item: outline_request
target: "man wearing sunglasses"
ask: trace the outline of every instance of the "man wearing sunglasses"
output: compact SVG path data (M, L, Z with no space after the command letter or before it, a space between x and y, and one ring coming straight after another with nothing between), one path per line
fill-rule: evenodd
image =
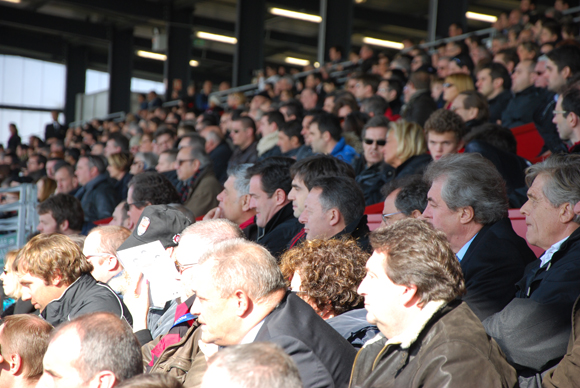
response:
M356 180L364 194L365 202L366 206L381 202L382 198L380 191L382 184L382 177L384 173L384 168L391 168L383 162L383 149L386 143L386 135L388 130L389 120L383 116L375 116L369 120L364 127L362 132L363 148L364 154L354 162L354 167L356 175Z

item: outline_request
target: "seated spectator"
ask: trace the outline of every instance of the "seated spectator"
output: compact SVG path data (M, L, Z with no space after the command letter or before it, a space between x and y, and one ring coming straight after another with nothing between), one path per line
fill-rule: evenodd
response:
M566 141L569 145L569 153L580 153L580 89L577 87L571 87L558 97L558 100L554 112L553 121L557 126L558 133L561 140Z
M39 218L37 229L41 234L45 234L60 233L66 235L80 234L83 228L84 218L84 213L80 201L76 198L70 195L64 194L58 194L37 205L37 211Z
M295 363L283 350L280 346L270 343L252 343L243 345L230 346L212 356L208 361L208 368L203 377L201 388L224 387L236 388L265 387L303 388L299 372Z
M463 137L465 133L465 123L459 115L451 110L444 109L440 109L431 114L424 126L427 147L432 158L435 162L445 155L457 153L464 145Z
M128 183L133 176L129 171L132 165L133 157L129 152L125 152L123 153L115 153L108 156L108 165L107 170L111 178L115 179L116 182L114 187L120 200L127 200Z
M363 155L354 161L353 165L356 175L356 180L363 192L365 199L366 206L380 202L382 199L380 189L382 183L383 171L386 167L383 161L383 150L386 143L386 136L389 125L389 120L383 116L377 116L370 119L365 125L362 132L363 148Z
M514 285L523 274L526 266L534 260L535 256L527 245L526 241L516 234L508 217L508 201L504 182L501 176L491 163L479 155L473 154L459 154L448 156L430 165L425 173L425 178L431 186L428 195L428 205L422 215L431 222L435 228L445 233L450 243L451 248L456 254L462 269L468 294L463 298L478 317L482 320L504 308L512 299L515 291Z
M36 183L41 177L46 176L46 169L45 167L47 160L45 156L38 153L34 153L30 155L26 163L26 168L23 175L29 179L27 181L31 182Z
M301 132L300 132L304 139L304 144L298 150L295 156L296 160L300 160L313 155L309 133L310 124L316 115L320 114L320 111L309 111L304 115L303 119L297 121L301 122L302 128ZM290 120L289 122L294 120Z
M113 214L113 218L108 225L115 226L121 226L130 230L134 227L131 222L128 215L126 201L121 201L117 206Z
M472 78L466 74L449 74L445 79L443 86L443 98L445 101L444 109L450 109L451 105L453 101L461 92L471 90L475 90Z
M13 265L20 250L13 250L7 252L4 258L4 266L3 271L0 275L0 279L2 282L2 286L4 294L2 317L3 318L10 315L19 314L28 314L33 312L36 310L32 305L30 301L23 301L21 297L22 295L22 289L19 282L18 272L13 271ZM12 303L8 306L6 298L10 298L13 299Z
M60 386L65 380L68 387L96 386L103 388L112 388L122 381L142 373L142 359L138 343L129 326L115 315L101 312L81 316L57 328L52 335L43 361L44 371L36 387L53 387Z
M175 161L179 150L174 149L170 149L162 152L159 156L158 162L156 166L155 165L155 170L166 177L174 186L177 186L179 179L178 179L175 165Z
M463 74L471 76L474 69L474 65L472 60L470 56L465 52L453 56L449 59L448 68L449 74Z
M437 109L436 104L431 96L430 81L430 74L424 71L418 71L412 73L404 90L404 95L405 105L401 111L401 117L408 122L413 122L423 126L429 115Z
M385 169L384 180L385 183L408 175L421 174L426 167L432 160L431 156L425 153L427 149L425 142L425 136L422 127L415 123L399 120L400 121L390 123L386 138L387 142L386 146L383 148L384 160L391 168Z
M150 152L139 152L136 153L131 165L130 174L134 176L142 172L147 171L154 171L158 162L158 157L156 153Z
M300 102L293 99L289 100L280 104L279 111L283 114L285 121L298 120L302 121L304 114L304 108Z
M203 324L200 330L201 340L206 343L221 346L237 345L249 337L252 342L270 342L280 345L295 362L305 387L322 386L347 386L351 367L356 351L346 340L319 317L314 310L298 297L286 291L287 286L274 258L262 247L254 243L237 239L220 243L210 252L200 259L195 276L195 292L197 296L191 310ZM233 308L233 304L227 302L230 291L222 292L225 288L235 290L240 301L241 310ZM216 306L227 306L219 308L220 314L214 314ZM203 354L197 354L196 359L205 358ZM249 332L255 333L247 337ZM222 279L229 279L226 283Z
M79 183L82 187L74 196L80 200L84 213L86 223L92 223L97 220L110 217L119 201L117 192L110 182L106 173L106 162L105 157L89 155L81 157L76 167L75 173Z
M217 180L214 174L211 160L203 148L193 146L182 148L179 151L176 159L177 175L179 182L177 188L178 192L181 196L181 200L184 206L194 213L194 219L204 215L218 204L216 197L222 190L222 186Z
M487 99L489 108L489 121L492 123L497 123L511 98L511 80L510 73L503 64L494 62L486 65L477 73L477 91L483 95Z
M386 80L382 80L380 84L378 89L377 94L383 97L387 101L388 105L387 110L384 115L392 121L396 121L400 117L400 113L402 106L401 98L403 94L403 83L398 79L391 78Z
M317 93L311 88L306 87L301 91L299 99L305 110L315 109L321 105L323 105L319 101L319 97Z
M381 191L385 198L382 218L381 227L389 226L401 219L408 218L416 218L421 219L424 211L427 205L427 196L429 189L429 185L423 180L421 175L413 175L392 181L384 186Z
M379 331L375 326L369 324L366 319L367 311L363 308L363 298L357 294L357 289L366 273L365 266L368 254L359 248L353 240L336 240L332 239L307 241L285 253L282 258L280 266L285 279L290 286L290 290L295 293L312 307L316 313L320 316L355 347L359 349Z
M512 75L512 92L515 94L508 104L502 115L501 125L511 129L534 121L533 116L535 110L539 104L541 97L534 85L534 70L536 65L534 61L527 60L518 63Z
M216 197L219 203L218 207L211 210L204 216L204 220L224 218L238 225L243 230L246 237L253 241L257 239L257 229L255 222L256 209L250 207L250 197L249 190L250 180L247 176L247 170L252 167L252 164L243 164L234 167L228 170L228 178L225 183L223 191Z
M141 137L139 145L139 152L153 152L153 143L154 137L153 139L153 134L146 132L145 131Z
M131 234L130 230L121 226L105 225L92 229L85 240L83 248L83 253L88 261L93 265L92 275L98 282L107 283L125 269L117 257L117 250Z
M350 177L336 177L322 177L312 181L309 193L304 203L304 210L300 216L299 220L304 226L307 240L322 239L353 238L364 251L369 250L367 218L364 214L364 197L358 185L354 184Z
M472 128L487 123L489 120L489 109L487 103L487 101L484 96L477 92L472 90L473 91L465 91L458 94L451 104L450 110L458 114L462 118L465 123L466 132L468 133Z
M106 143L104 150L103 155L108 158L113 154L125 152L129 152L129 140L123 134L116 132L118 133L111 133Z
M56 181L52 179L47 176L41 178L36 182L37 192L37 199L39 203L44 201L54 194L56 190L57 186Z
M158 155L165 150L172 149L175 143L177 135L175 130L162 126L155 131L153 145L153 152Z
M304 139L301 133L302 129L302 124L296 120L293 120L283 123L278 133L278 139L277 144L282 154L281 156L290 157L295 157L300 149L304 144Z
M36 387L39 380L43 372L42 361L48 346L49 338L52 328L50 324L36 316L32 315L13 315L3 319L0 329L0 340L2 344L2 353L0 356L0 363L3 367L0 377L0 384L4 387L19 387L26 388L31 387Z
M377 75L371 74L362 73L354 78L356 81L354 89L354 94L357 100L361 102L375 95L377 91L380 81L380 79Z
M256 209L256 223L258 230L256 242L267 248L276 258L283 253L293 237L300 231L301 225L293 215L292 204L287 195L292 188L291 183L290 168L295 161L291 158L279 157L272 157L259 162L248 169L246 177L250 179L249 191L250 197L250 209Z
M321 113L312 120L309 126L309 136L310 144L314 153L320 153L330 155L351 164L358 155L352 146L347 145L344 137L342 137L342 132L338 118L331 114L325 113Z
M519 62L519 58L515 49L513 48L506 48L501 50L494 55L493 62L501 64L506 67L506 68L511 75L514 71Z
M22 289L22 300L31 300L34 307L39 310L41 317L54 326L82 315L97 311L108 311L132 325L132 318L124 304L115 293L107 286L97 282L89 273L94 269L82 253L80 247L67 237L59 234L39 235L33 238L24 246L19 254L14 270L19 272Z
M506 361L498 345L487 336L479 320L465 303L457 299L466 292L460 266L444 234L435 230L422 221L407 218L394 225L374 231L370 240L375 251L366 264L367 274L358 288L359 295L364 296L368 322L377 325L381 332L359 352L352 368L351 386L370 387L381 383L393 386L452 385L462 386L509 387L517 386L516 372Z
M217 126L207 126L200 134L206 139L205 150L212 161L216 177L222 185L227 180L227 174L228 162L232 154L232 150L227 142L224 138L220 128Z
M248 117L241 117L235 120L232 120L231 127L230 136L235 147L233 153L228 162L228 168L232 167L239 164L249 163L253 163L257 161L258 156L256 136L256 126L254 121Z
M133 177L129 184L128 195L126 205L126 210L133 228L137 226L142 213L146 206L164 204L177 204L181 203L180 197L172 183L164 176L156 172L144 172Z
M580 157L573 155L555 155L542 162L534 165L527 170L528 196L529 200L520 210L526 218L527 229L526 236L528 243L546 250L542 256L528 266L521 280L517 282L515 297L504 309L485 320L484 325L488 334L498 342L510 363L516 367L520 376L520 385L525 386L532 380L539 381L543 372L554 366L565 353L570 333L570 318L575 300L580 294L580 268L578 260L579 240L580 235L578 218L573 209L580 199Z
M264 114L260 120L260 125L258 131L261 137L257 145L258 157L260 161L271 156L280 156L281 154L280 148L277 146L278 138L278 134L283 124L285 123L283 115L277 111L272 111Z

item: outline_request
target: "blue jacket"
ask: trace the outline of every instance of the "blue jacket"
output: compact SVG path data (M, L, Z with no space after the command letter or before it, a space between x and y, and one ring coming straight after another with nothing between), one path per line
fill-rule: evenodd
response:
M330 155L331 155L346 162L347 163L351 164L359 155L354 148L346 144L344 137L342 137L335 146Z

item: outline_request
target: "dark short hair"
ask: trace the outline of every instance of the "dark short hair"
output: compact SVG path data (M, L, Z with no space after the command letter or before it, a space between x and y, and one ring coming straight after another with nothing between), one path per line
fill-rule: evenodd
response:
M169 128L165 126L161 126L156 130L154 134L154 138L156 139L163 135L167 134L168 135L173 139L175 139L177 135L177 132L173 129Z
M317 124L321 135L325 132L329 133L332 139L336 141L340 140L342 133L342 129L340 125L340 121L338 117L332 114L328 113L321 113L313 118L311 125L315 123Z
M70 176L73 177L75 176L75 168L66 162L60 162L58 163L57 163L54 169L54 173L55 173L60 170L60 169L65 168Z
M302 120L304 116L304 109L302 105L299 101L293 99L282 103L279 107L279 109L283 107L286 107L288 116L295 116L297 120Z
M143 373L141 347L129 324L118 316L108 312L98 312L83 315L59 326L52 336L51 342L68 331L73 329L78 334L81 344L80 354L74 365L84 381L88 381L101 371L109 371L113 373L117 381L122 381Z
M510 74L506 67L502 63L492 62L484 66L482 70L486 69L490 70L490 75L492 80L500 78L503 80L503 90L511 90L511 85L512 83Z
M57 194L38 204L37 211L39 215L50 213L58 225L62 224L66 220L69 224L69 228L76 231L81 231L83 226L84 218L84 212L80 201L72 195L64 194Z
M425 71L416 71L411 74L411 75L408 82L413 84L416 90L424 89L429 89L430 87L431 78L430 74Z
M398 98L402 95L404 86L403 83L402 79L396 78L390 78L386 80L388 83L388 89L391 90L395 90L396 92L396 98Z
M571 112L575 113L576 115L580 117L580 90L576 87L570 87L565 90L562 94L562 109L567 113L563 113L565 118Z
M35 158L37 159L37 163L40 164L46 165L47 159L44 155L37 153L32 153L34 154L30 155L29 159L31 158Z
M272 111L264 114L268 119L268 123L270 124L274 122L277 124L278 130L282 127L285 122L283 114L278 111Z
M277 189L282 189L286 195L290 192L292 179L290 173L291 166L295 163L295 159L279 156L277 157L270 157L258 162L248 169L246 175L249 180L252 176L261 175L261 183L262 189L270 197L274 194Z
M364 86L371 86L372 92L373 94L377 92L378 86L381 80L381 78L377 75L364 73L357 76L356 79L363 83Z
M546 54L546 55L557 67L558 72L562 71L565 67L569 67L572 74L576 74L580 69L580 48L575 45L566 44L559 47L555 48Z
M488 121L489 117L489 108L487 99L483 95L478 92L474 90L470 90L459 93L465 96L463 103L465 109L478 108L478 113L475 119L482 121Z
M409 218L412 214L414 210L419 210L422 214L427 206L427 195L430 187L423 179L422 175L413 175L396 179L395 179L388 183L381 189L381 193L385 198L397 189L401 189L395 200L395 207Z
M427 222L412 218L406 218L390 226L373 231L370 235L370 241L374 250L387 256L383 266L387 275L394 284L408 286L415 285L422 306L431 301L443 300L449 302L465 294L465 283L460 265L444 233L436 230Z
M297 137L298 140L301 145L304 144L304 139L301 133L302 129L302 123L297 120L291 120L289 121L284 123L280 128L281 131L290 139L293 137Z
M119 152L128 152L129 150L129 141L126 136L120 133L117 132L115 133L110 134L108 140L113 140L115 144L115 146L120 147L121 147L121 151Z
M354 179L356 175L351 165L341 160L329 155L313 155L296 162L290 169L291 178L294 179L297 175L303 182L309 191L312 187L312 182L319 177L334 176L344 176Z
M132 198L134 202L149 203L152 205L168 204L175 203L181 203L181 199L172 183L164 175L154 171L145 171L134 176L128 184L128 187L133 187Z
M358 184L353 179L348 177L335 176L333 177L322 177L315 179L312 183L311 190L319 187L322 191L319 198L322 208L326 211L332 208L338 209L345 221L346 225L358 220L364 214L365 208L365 202L364 195Z
M440 134L448 132L454 132L457 141L461 140L465 133L465 124L461 117L453 111L445 109L438 109L430 115L425 123L424 128L426 135L430 132L434 132Z
M514 69L519 62L519 57L515 48L506 48L499 51L498 51L496 55L500 54L504 56L504 59L506 63L513 62L514 64Z
M367 114L373 113L375 117L380 116L384 116L385 112L389 107L388 103L384 98L376 94L364 100L361 104L361 108L364 107Z
M511 130L500 125L491 123L486 123L479 126L472 128L468 134L463 137L466 144L474 140L482 140L503 151L515 154L517 153L517 141Z
M246 129L251 128L254 136L256 135L256 126L255 122L251 117L247 116L242 116L236 119L232 119L232 121L238 121L242 123L243 130L244 129Z

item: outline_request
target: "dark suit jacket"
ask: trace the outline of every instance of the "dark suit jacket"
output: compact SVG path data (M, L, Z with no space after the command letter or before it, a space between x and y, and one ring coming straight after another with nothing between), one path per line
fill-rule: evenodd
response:
M266 318L256 337L254 342L269 342L277 344L293 359L296 364L305 388L318 387L348 387L351 370L356 354L354 347L320 317L315 312L311 307L296 295L287 293L283 300Z
M465 278L467 293L463 299L478 317L482 320L490 315L502 310L515 296L516 290L515 284L522 278L526 265L537 259L524 239L518 236L514 231L509 218L505 218L492 224L486 225L480 230L461 261L461 267Z
M66 133L67 128L63 125L59 123L58 122L58 127L55 127L54 122L53 123L47 124L45 127L45 141L49 139L50 138L56 138L60 140L64 140Z

